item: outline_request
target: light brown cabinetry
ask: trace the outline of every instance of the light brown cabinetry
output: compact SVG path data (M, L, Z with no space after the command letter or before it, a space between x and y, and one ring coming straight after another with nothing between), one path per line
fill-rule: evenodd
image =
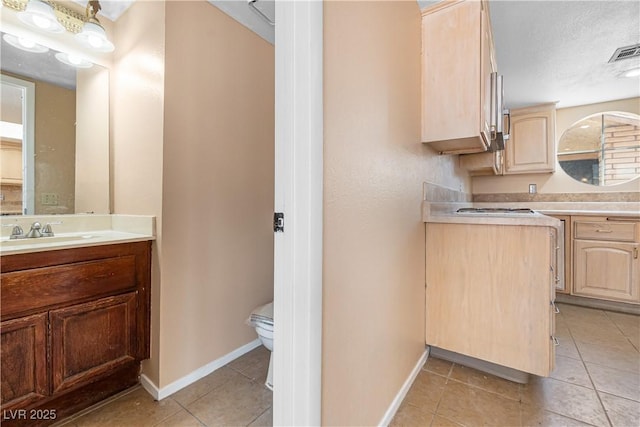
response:
M2 140L0 143L0 184L9 184L22 185L23 178L22 177L22 141L14 141Z
M554 366L554 318L556 243L555 227L540 226L426 223L426 344L540 376L548 376Z
M495 175L503 175L503 157L504 153L503 149L498 151L463 155L459 155L459 163L460 167L468 171L470 176Z
M640 223L632 221L622 221L604 217L595 217L589 218L583 217L574 221L573 258L574 279L573 284L573 295L634 303L640 303L640 262L638 254L640 243L639 233Z
M441 153L470 153L486 151L490 146L491 72L496 70L488 8L486 1L446 1L427 9L422 13L422 141Z
M1 401L3 410L25 409L28 414L43 408L56 416L48 419L3 419L3 425L45 425L88 406L137 383L141 360L149 358L150 274L150 241L4 256L1 260L1 322L2 380Z
M552 173L555 169L555 104L545 104L540 106L511 110L510 138L505 145L505 161L504 174L541 173Z

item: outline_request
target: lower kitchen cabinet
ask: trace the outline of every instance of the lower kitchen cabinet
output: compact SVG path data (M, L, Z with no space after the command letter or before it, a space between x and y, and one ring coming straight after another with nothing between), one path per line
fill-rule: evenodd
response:
M4 426L24 425L37 426L50 424L102 400L139 382L140 362L149 357L150 321L150 276L151 242L140 242L2 256L0 265L1 351L1 400Z
M640 243L640 221L631 217L600 217L572 216L572 228L573 246L572 250L573 270L573 278L572 295L631 303L640 303L640 260L638 254Z
M555 265L557 241L556 228L547 226L437 223L426 223L426 343L436 347L536 375L548 376L554 366L555 357L554 338Z
M640 303L640 279L639 275L640 261L638 257L639 243L578 240L577 238L574 242L574 268L575 272L574 287L574 294L576 295L628 302Z

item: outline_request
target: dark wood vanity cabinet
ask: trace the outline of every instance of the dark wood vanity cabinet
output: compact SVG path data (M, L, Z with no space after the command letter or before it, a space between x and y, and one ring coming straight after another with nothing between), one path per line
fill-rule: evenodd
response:
M139 381L140 361L149 357L150 288L150 242L130 243L5 256L1 258L0 326L1 342L1 396L3 425L47 425L133 385Z

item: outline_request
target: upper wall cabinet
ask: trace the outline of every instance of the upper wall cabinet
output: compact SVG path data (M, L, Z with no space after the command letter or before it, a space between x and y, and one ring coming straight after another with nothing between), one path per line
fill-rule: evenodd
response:
M488 7L486 1L445 1L423 11L422 16L422 141L441 153L452 154L485 152L490 147L491 81L491 73L496 69Z
M510 139L505 146L505 163L504 174L541 173L552 173L555 169L555 104L551 103L538 106L511 110L511 122Z

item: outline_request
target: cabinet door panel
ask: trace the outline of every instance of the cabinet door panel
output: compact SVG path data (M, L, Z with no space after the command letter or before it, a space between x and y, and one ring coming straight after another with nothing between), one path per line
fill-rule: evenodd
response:
M86 380L93 380L99 375L135 359L136 351L136 292L121 295L50 312L51 329L53 386L54 392L66 389Z
M555 168L555 108L550 106L541 106L511 111L511 126L510 139L505 147L505 174L532 173L546 173L553 172Z
M637 257L638 244L574 240L574 260L575 264L574 287L574 294L579 295L618 300L630 302L640 302L638 275L638 267L639 261Z
M0 357L1 371L1 395L2 409L5 410L19 406L23 407L44 397L49 394L49 386L47 374L47 313L40 314L0 323L1 337L1 353Z

